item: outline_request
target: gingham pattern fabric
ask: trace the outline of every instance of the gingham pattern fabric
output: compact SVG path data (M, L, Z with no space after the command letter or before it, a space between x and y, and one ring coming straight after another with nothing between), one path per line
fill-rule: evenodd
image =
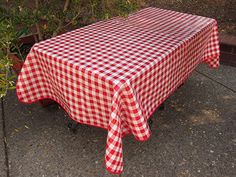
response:
M105 160L106 168L112 173L121 173L123 169L122 137L131 132L137 140L144 141L150 137L150 131L147 120L157 107L186 80L199 63L205 62L211 67L215 68L219 66L219 50L217 22L213 19L166 10L155 8L147 8L130 15L128 18L117 18L93 24L36 44L32 48L19 75L17 85L17 93L19 100L25 103L31 103L41 99L49 98L54 100L62 106L72 119L80 123L97 126L108 130Z

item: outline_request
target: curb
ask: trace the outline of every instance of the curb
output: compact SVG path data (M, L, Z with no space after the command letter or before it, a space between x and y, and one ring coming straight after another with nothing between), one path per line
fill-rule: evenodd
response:
M221 60L220 60L222 64L228 65L236 67L236 36L225 35L221 35L220 38L220 56Z

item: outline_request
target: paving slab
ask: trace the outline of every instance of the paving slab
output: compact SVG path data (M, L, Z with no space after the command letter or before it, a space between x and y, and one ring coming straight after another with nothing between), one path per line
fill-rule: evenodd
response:
M173 94L166 102L166 107L164 111L156 111L152 116L153 122L151 138L145 142L139 142L134 140L133 136L128 136L123 139L124 155L124 172L121 177L186 177L190 176L203 177L231 177L235 176L235 164L236 154L235 150L236 140L235 134L236 127L235 123L236 107L236 94L200 74L195 72L185 85ZM6 99L5 106L7 129L7 133L9 148L10 172L10 177L104 177L111 177L117 175L112 175L107 172L104 167L104 157L107 134L105 130L85 125L81 125L78 129L77 134L73 134L68 130L67 125L68 116L63 110L54 105L54 106L45 109L36 104L26 105L19 103L14 92L11 92ZM227 67L224 71L230 77L236 74L235 70ZM220 72L215 71L216 78L222 72L218 70Z
M7 177L7 170L5 162L5 153L4 140L3 125L2 111L1 100L0 101L0 177Z
M223 65L221 64L219 68L217 69L212 69L207 66L208 65L202 64L196 69L199 71L207 75L211 78L229 87L235 91L236 91L236 67L229 66Z

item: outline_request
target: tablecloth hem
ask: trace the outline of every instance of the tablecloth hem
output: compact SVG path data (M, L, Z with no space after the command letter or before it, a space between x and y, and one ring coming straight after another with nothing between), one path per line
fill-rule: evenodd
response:
M25 101L18 96L18 92L16 91L17 96L19 101L24 104L30 104L35 103L41 100L48 99L50 99L54 101L60 105L68 115L68 117L78 123L83 124L84 124L100 128L107 130L109 129L101 126L91 124L84 122L79 122L76 118L75 120L68 111L66 111L64 104L63 104L59 102L53 98L49 96L42 96L38 98L33 100L34 101ZM127 135L126 133L124 136Z
M144 138L142 138L142 139L135 136L134 136L137 141L144 142L148 140L151 136L151 132Z
M49 96L42 96L31 101L25 101L22 99L20 97L16 89L16 94L18 98L19 102L23 103L24 104L32 104L37 102L41 100L48 99L50 99L54 101L60 105L68 115L70 119L71 119L81 124L85 124L91 126L98 127L96 128L101 128L107 131L108 131L108 128L107 128L100 126L92 124L81 122L80 122L76 119L73 118L68 111L67 112L64 106L65 105L59 102L53 98ZM128 132L124 132L122 135L122 138L128 135L133 135L131 131L126 131ZM150 136L145 140L143 141L146 141ZM138 139L136 139L139 141L142 141Z
M112 168L106 166L106 169L109 173L114 174L120 174L124 171L123 170L115 171L112 170Z
M202 63L207 64L208 68L214 69L218 69L220 66L220 59L221 61L220 56L219 54L216 55L214 55L206 58L202 60ZM214 58L216 62L217 63L211 63L211 62Z

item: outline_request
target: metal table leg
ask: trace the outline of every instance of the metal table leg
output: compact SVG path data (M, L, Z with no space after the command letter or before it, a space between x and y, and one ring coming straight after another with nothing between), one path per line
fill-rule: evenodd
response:
M149 128L152 129L153 122L151 117L150 119L149 117L148 122Z
M159 110L163 111L165 108L165 103L164 102L159 106Z
M68 123L68 128L69 128L71 132L76 133L77 129L79 125L80 124L74 121L72 122L73 121L69 122Z

